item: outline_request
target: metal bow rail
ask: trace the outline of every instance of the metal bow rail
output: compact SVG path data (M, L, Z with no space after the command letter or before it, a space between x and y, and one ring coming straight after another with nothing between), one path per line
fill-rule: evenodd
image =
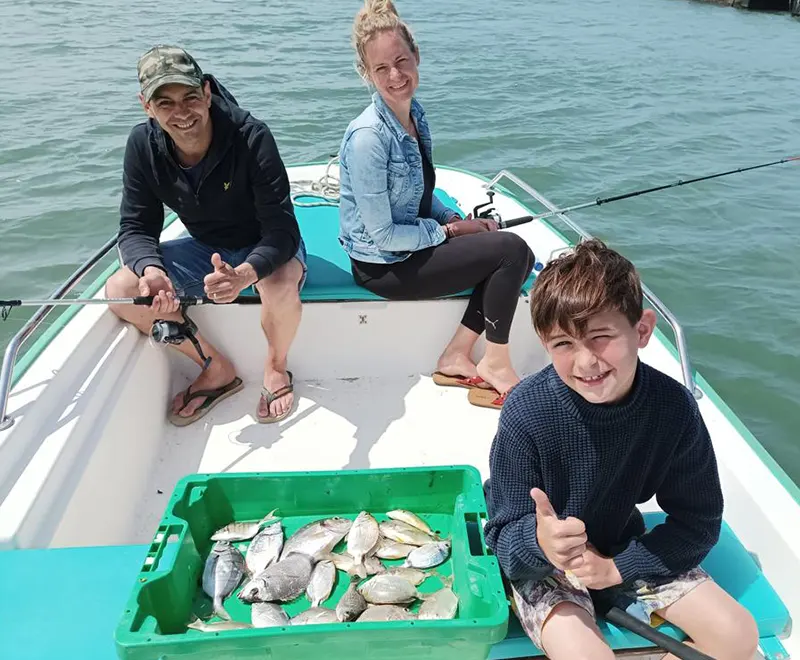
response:
M695 383L686 343L685 335L682 327L675 316L659 298L643 283L642 288L645 298L651 305L669 324L675 337L684 384L694 395L696 399L702 398L702 393ZM501 170L484 187L488 189L495 189L499 181L505 178L514 183L545 207L575 232L585 239L594 238L591 234L563 213L559 212L558 208L534 188L512 173L506 170Z
M6 415L14 368L20 347L35 331L55 305L49 304L39 308L30 319L13 337L6 348L0 374L0 432L14 425L14 420ZM69 293L96 264L116 246L118 237L114 236L97 252L84 263L51 294L50 299L62 299Z

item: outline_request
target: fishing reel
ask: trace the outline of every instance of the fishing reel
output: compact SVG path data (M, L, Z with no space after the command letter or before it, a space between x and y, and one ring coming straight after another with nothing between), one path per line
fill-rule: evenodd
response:
M489 201L482 204L476 205L473 209L473 218L481 218L492 219L499 223L501 220L501 215L492 207L495 191L491 190L487 190L487 196L489 197Z
M192 343L200 358L203 364L202 369L207 369L211 362L211 358L205 355L199 342L196 335L198 329L196 325L188 316L185 310L182 310L184 318L184 322L171 321L160 319L156 319L152 325L150 334L154 341L158 343L173 345L178 345L187 339Z

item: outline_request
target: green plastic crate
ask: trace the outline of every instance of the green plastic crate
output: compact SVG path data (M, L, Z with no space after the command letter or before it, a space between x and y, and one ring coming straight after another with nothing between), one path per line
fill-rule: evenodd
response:
M118 656L125 660L186 658L211 660L279 658L283 660L377 658L384 660L415 658L459 659L486 658L493 644L505 638L508 626L508 605L497 560L486 549L482 526L486 508L479 472L471 466L434 467L320 472L247 473L188 476L177 484L115 634ZM310 520L337 515L354 519L362 509L371 512L380 522L391 509L408 509L420 515L432 528L452 541L450 559L434 571L453 576L453 589L459 599L459 609L454 620L337 623L240 630L209 633L186 628L192 612L206 617L212 607L200 584L204 561L212 546L209 536L218 528L233 520L256 520L277 507L287 537ZM250 608L237 598L241 585L224 602L234 620L250 622ZM334 608L347 586L347 576L338 570L334 592L322 605ZM304 595L284 606L290 617L310 606ZM431 576L417 588L422 592L436 591L442 583ZM237 545L244 551L247 542ZM344 548L344 540L335 550Z

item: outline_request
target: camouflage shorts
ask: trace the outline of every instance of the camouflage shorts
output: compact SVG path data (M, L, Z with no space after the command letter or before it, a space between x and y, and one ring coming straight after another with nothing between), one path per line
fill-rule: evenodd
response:
M542 649L541 634L544 623L556 605L565 602L571 602L587 611L591 616L595 616L594 605L587 589L578 584L573 584L562 571L555 570L552 575L543 580L512 581L512 606L517 617L526 633L538 648ZM653 626L660 625L663 621L655 612L673 604L695 587L711 577L701 568L697 567L669 580L657 581L637 580L623 590L623 596L633 600L633 605L626 607L628 612Z

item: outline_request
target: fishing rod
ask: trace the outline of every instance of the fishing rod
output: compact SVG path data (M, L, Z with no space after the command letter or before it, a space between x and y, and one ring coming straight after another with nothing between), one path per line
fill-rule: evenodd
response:
M713 660L712 657L652 627L649 623L638 618L626 610L628 602L633 602L629 597L621 596L618 589L613 589L596 590L592 592L592 599L597 615L618 626L635 633L681 660Z
M156 319L153 323L149 334L157 343L178 345L187 339L192 343L201 360L203 370L207 369L211 362L212 357L206 356L197 338L198 326L188 317L187 308L193 306L218 303L207 297L182 296L176 298L180 304L184 319L182 322L160 319ZM80 304L97 305L126 304L145 306L150 306L156 296L137 296L125 298L80 298L76 299L0 300L0 318L6 321L12 308L26 306L48 306ZM256 296L239 296L232 302L245 303L260 303L260 298Z
M26 299L0 300L0 307L41 306L83 304L98 304L102 305L121 304L129 304L145 306L151 306L155 296L138 296L125 298L87 298L69 299L65 298L59 299ZM211 298L186 296L184 297L174 297L182 306L190 306L208 304L217 304ZM237 300L247 297L239 296Z
M535 215L529 215L498 222L498 229L506 229L533 221L590 207L630 198L671 188L743 172L799 160L800 156L793 156L766 163L727 171L686 180L679 180L672 183L634 191L605 198L597 198L591 201Z
M155 296L138 296L125 298L76 298L70 299L66 298L50 299L16 299L6 300L0 299L0 315L3 321L7 319L13 307L33 306L37 307L48 306L90 305L120 305L129 304L143 306L151 306ZM196 306L210 304L219 304L209 297L182 296L176 298L182 307ZM244 304L251 304L260 303L260 298L256 296L239 296L231 303Z
M679 180L672 183L634 191L604 198L597 198L592 201L534 215L529 215L498 221L498 229L505 229L524 224L532 221L625 199L680 186L793 161L800 161L800 156L793 156L770 162L686 180ZM148 306L152 304L153 296L138 296L130 298L82 298L76 299L0 300L0 316L4 321L8 318L11 308L23 306L81 305L94 304L106 305L115 304L130 304ZM473 217L493 218L495 213L491 205L495 191L488 190L489 202L475 206ZM216 304L213 300L206 297L178 297L180 304L185 307L197 305ZM240 296L227 304L252 304L261 301L257 296Z
M641 636L681 660L714 660L712 657L696 649L653 628L648 624L616 606L611 606L601 615L610 622L627 629Z

